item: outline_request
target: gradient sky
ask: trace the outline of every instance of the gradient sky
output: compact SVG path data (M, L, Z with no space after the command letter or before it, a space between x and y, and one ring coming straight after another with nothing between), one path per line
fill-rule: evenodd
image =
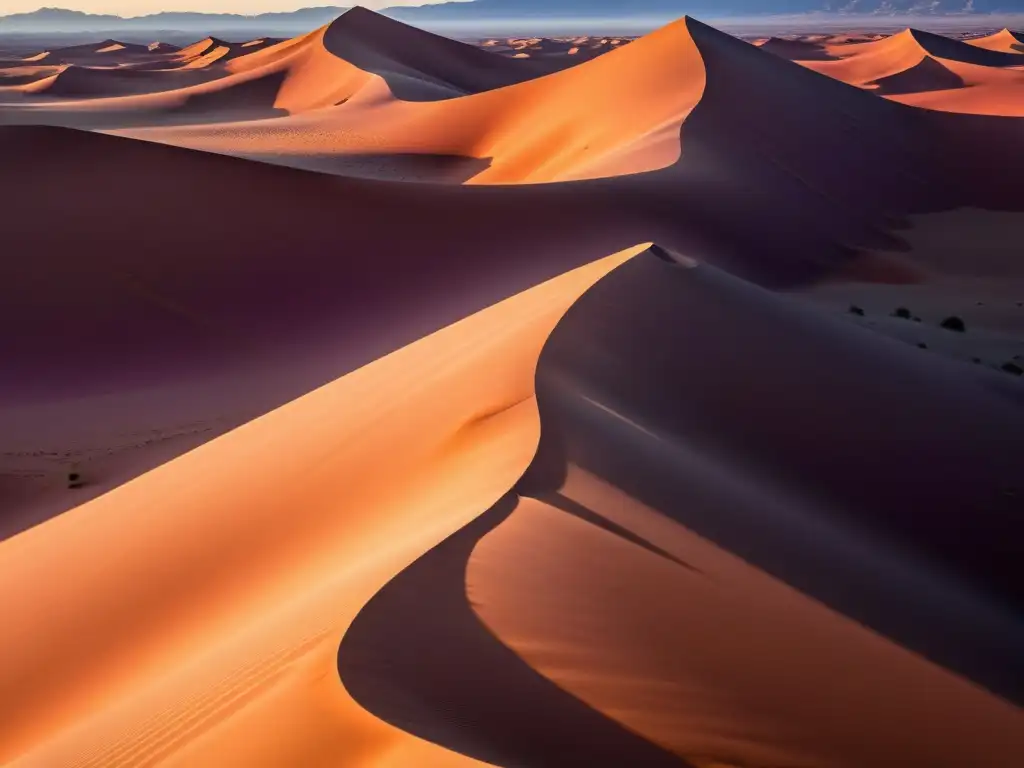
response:
M357 4L370 8L377 8L400 5L422 5L441 0L357 0L258 0L52 0L45 2L38 0L1 0L0 5L0 15L4 15L37 10L42 5L77 10L92 13L104 13L125 16L136 16L165 11L200 11L210 13L222 12L252 14L273 11L291 11L299 8L322 6L345 6Z

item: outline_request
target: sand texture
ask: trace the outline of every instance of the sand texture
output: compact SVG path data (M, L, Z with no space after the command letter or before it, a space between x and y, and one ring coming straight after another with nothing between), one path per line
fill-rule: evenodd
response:
M109 40L2 55L0 70L0 765L22 768L464 768L661 768L1018 768L1024 764L1024 166L1024 37L1010 31L954 39L912 29L886 36L856 32L741 40L687 17L640 37L518 37L454 41L356 7L325 27L293 39L203 40L182 47Z

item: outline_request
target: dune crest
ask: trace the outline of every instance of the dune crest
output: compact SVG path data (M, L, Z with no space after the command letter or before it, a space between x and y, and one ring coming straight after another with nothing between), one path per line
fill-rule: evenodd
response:
M537 370L542 439L535 462L518 486L519 506L478 543L468 561L467 599L492 632L546 676L609 716L695 764L858 766L870 764L1007 765L1023 750L1021 710L1000 697L1021 701L1019 644L1024 626L1011 611L962 586L964 577L995 593L1015 588L1018 566L1000 542L1019 523L1003 517L1014 502L989 501L987 491L1011 481L1009 457L1024 455L1024 444L1006 430L1021 419L1018 407L996 393L968 396L979 384L966 368L951 368L941 377L938 362L902 358L875 337L850 334L845 345L824 342L850 333L841 325L813 327L814 320L705 266L682 267L645 253L604 278L571 308L549 339ZM964 467L964 484L930 489L905 474L896 496L910 509L930 508L932 527L923 541L910 516L893 509L891 463L911 465L923 450L957 451L955 402L972 402L976 432L963 441L985 455L968 471L966 452L949 464ZM890 384L918 394L923 411L883 420L863 433L839 425L854 415L811 394L806 368L821 365L860 394L859 405L876 414L901 412L903 395L853 379L869 358ZM776 367L759 382L782 414L789 396L815 413L789 432L741 414L759 406L733 382L762 367L755 351L740 352L736 342L754 326L769 338ZM870 452L847 444L825 448L812 436L818 429L872 444ZM876 524L887 528L886 542L928 554L925 558L874 550ZM945 526L971 502L974 544L962 542L957 525ZM971 624L973 635L938 640L939 626ZM859 491L849 493L842 476L848 468L858 477ZM811 523L815 551L801 551ZM843 348L848 370L826 350ZM653 598L669 582L671 601ZM742 653L753 632L758 652ZM927 504L910 501L916 494L934 495ZM1000 553L998 565L977 552ZM715 339L696 329L715 328Z
M396 101L387 74L371 75L356 67L359 79L333 98L338 108L281 120L267 120L258 123L121 131L122 135L205 150L288 163L291 156L380 153L422 153L488 159L488 168L473 178L473 183L503 184L585 179L651 170L669 165L679 156L679 126L700 98L704 83L704 67L684 19L642 39L565 70L509 86L428 104ZM291 94L300 90L295 74L284 80L276 105L292 113L305 112L318 103L306 97L293 98ZM320 41L303 43L319 57L334 45L342 53L349 42L332 43L328 36L341 35L327 30ZM308 82L323 83L326 74L311 68ZM345 60L335 57L339 71L332 80L337 83ZM620 109L621 94L628 96L630 109ZM248 57L235 61L235 67L246 66ZM440 82L441 74L434 74L430 81ZM506 60L496 54L486 54L497 60Z
M972 45L994 51L1006 53L1024 53L1024 40L1019 33L1013 32L1006 28L990 35L972 38L966 42Z
M525 36L457 43L358 7L293 40L204 38L183 47L108 41L63 47L46 40L5 50L0 67L0 190L5 256L0 295L0 425L0 701L0 763L21 768L550 766L858 768L884 766L1011 768L1024 752L1024 567L1021 562L1024 443L1024 144L1021 58L1005 33L976 45L911 29L892 35L787 35L747 42L687 16L639 39Z
M539 437L532 393L534 363L551 328L572 301L600 276L637 253L642 246L593 263L522 293L386 357L40 527L0 544L0 569L11 577L0 590L0 603L21 623L1 639L5 657L23 659L24 675L3 679L4 698L21 704L2 724L3 761L13 765L60 765L87 753L93 766L161 760L166 765L335 764L340 754L355 764L469 765L474 763L403 735L363 712L330 680L339 637L364 602L411 559L487 508L509 489L529 462ZM37 571L41 553L62 558L64 578L43 577ZM270 724L304 717L300 737L280 738ZM96 599L84 604L63 586L70 576ZM41 600L51 607L45 614L27 609ZM240 731L267 738L236 738ZM405 385L416 379L415 395Z

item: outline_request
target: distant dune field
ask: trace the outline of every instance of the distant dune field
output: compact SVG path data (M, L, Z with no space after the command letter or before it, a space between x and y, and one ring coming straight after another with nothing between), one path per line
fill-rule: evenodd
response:
M744 41L686 17L642 37L510 37L458 43L359 8L298 38L140 45L112 39L0 58L0 746L0 764L28 768L442 767L1017 768L1024 760L1024 219L1024 36L1008 30L963 40L920 31L795 35Z

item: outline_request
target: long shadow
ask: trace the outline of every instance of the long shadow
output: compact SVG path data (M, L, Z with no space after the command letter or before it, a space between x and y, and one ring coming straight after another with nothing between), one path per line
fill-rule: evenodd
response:
M321 154L284 155L270 153L246 155L252 160L341 176L402 182L462 184L483 172L491 166L491 159L457 155L408 153Z
M1016 544L1024 534L1020 470L1024 463L1024 417L1019 398L1005 397L968 367L929 356L910 355L895 343L790 305L785 299L704 266L689 270L644 253L603 278L569 309L547 342L538 365L537 389L543 435L536 458L517 488L538 497L562 487L567 464L574 464L843 614L1012 701L1024 704L1024 571Z
M542 501L555 508L600 528L642 548L653 554L666 559L693 572L702 573L700 569L680 559L644 538L604 517L582 504L573 500L559 492L550 492L537 495L538 500Z
M964 79L933 58L925 58L920 63L901 72L878 80L876 93L880 95L895 95L957 89L965 86Z
M512 514L518 497L511 492L483 515L421 557L389 583L363 608L342 641L338 656L339 674L347 690L361 706L384 720L419 737L492 764L534 768L576 766L641 766L677 768L687 763L629 731L548 681L489 633L476 616L465 592L466 563L478 541Z
M347 11L328 27L323 39L326 49L334 55L365 71L376 74L385 80L395 97L404 101L438 101L507 86L550 73L550 68L537 62L516 60L410 26L357 6Z

